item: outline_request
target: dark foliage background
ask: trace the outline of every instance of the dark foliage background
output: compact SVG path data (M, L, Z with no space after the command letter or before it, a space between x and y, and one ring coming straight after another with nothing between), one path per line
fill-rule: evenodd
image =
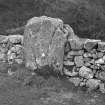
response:
M105 40L105 0L0 0L0 34L5 34L7 29L9 29L19 27L25 25L28 19L34 16L48 15L46 16L48 16L61 18L64 22L70 25L74 30L76 34L80 37L86 37L90 38L99 39Z

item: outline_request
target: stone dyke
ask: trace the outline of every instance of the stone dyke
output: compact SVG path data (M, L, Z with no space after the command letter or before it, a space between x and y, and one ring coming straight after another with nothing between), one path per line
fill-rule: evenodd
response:
M46 16L41 16L43 17L35 17L31 19L28 21L26 27L25 25L24 35L13 35L5 36L1 35L0 38L0 61L3 62L9 62L7 63L11 65L14 63L20 64L25 63L26 67L31 69L35 71L41 69L43 72L44 67L48 66L50 70L52 67L54 71L57 71L66 76L70 82L72 82L75 86L86 87L90 90L98 89L103 93L105 93L105 43L100 40L87 39L79 38L75 35L72 28L68 25L63 23L63 21L59 19L55 18L51 18Z
M65 48L70 49L65 53L64 58L64 67L63 69L64 73L68 78L70 82L74 83L75 86L87 87L89 90L98 89L102 92L104 93L105 91L105 59L105 42L100 41L102 40L85 39L79 38L81 39L68 39L68 42L66 43L67 47Z
M22 64L24 59L23 54L24 56L23 52L24 54L23 47L23 36L21 35L10 35L8 36L0 35L0 62L6 62L10 64L10 65L14 63L21 64Z

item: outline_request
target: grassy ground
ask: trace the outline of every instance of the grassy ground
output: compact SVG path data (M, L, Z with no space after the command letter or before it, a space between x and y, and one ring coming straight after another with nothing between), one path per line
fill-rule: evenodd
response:
M103 10L103 8L105 4L104 0L100 0L102 1L97 0L88 0L89 2L88 4L86 0L77 0L82 2L84 3L77 4L76 0L68 0L65 2L66 0L13 0L0 0L0 34L5 34L5 35L9 34L6 31L6 30L23 26L26 24L27 20L33 17L34 16L38 16L45 15L53 17L58 17L62 19L66 23L70 24L73 28L75 31L77 35L84 37L92 38L96 38L105 40L104 33L105 21L104 23L105 17L105 12L104 14L105 7ZM0 63L0 105L105 105L105 95L98 92L94 92L88 93L84 90L79 88L74 87L73 85L63 78L59 79L58 77L52 76L45 78L47 76L42 76L38 75L32 76L30 71L27 71L26 68L18 66L12 69L16 72L13 76L8 76L7 73L8 66L9 65Z
M5 73L7 72L1 72L0 75L0 105L105 105L105 95L98 92L94 92L88 93L83 89L77 88L72 85L74 84L69 83L66 79L62 78L59 79L58 77L52 76L45 78L46 76L45 75L43 76L36 74L33 76L32 76L30 71L26 70L26 68L22 67L18 68L16 68L15 74L13 76L9 76ZM1 63L0 68L1 66L0 70L3 69L4 71L4 69ZM16 66L18 67L20 66Z

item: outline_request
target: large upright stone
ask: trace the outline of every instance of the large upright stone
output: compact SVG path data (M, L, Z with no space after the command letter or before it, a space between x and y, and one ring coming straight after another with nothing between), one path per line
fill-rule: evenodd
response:
M47 66L52 67L56 70L62 71L63 65L64 49L64 45L67 40L68 34L69 36L68 32L64 26L63 21L59 19L55 18L45 17L47 16L44 16L40 17L35 17L29 20L25 28L24 37L24 45L25 59L26 67L29 67L34 70L38 68L41 69L43 67Z

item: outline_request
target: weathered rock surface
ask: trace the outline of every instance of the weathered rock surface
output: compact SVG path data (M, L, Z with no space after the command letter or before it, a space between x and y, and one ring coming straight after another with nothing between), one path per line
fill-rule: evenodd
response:
M94 79L89 79L88 81L87 79L86 86L87 86L89 90L93 90L98 88L100 84L100 80Z
M84 48L88 51L89 51L97 47L99 41L100 43L100 40L93 40L87 39L84 45Z
M29 20L25 28L24 36L24 40L25 58L26 66L32 68L33 70L39 68L39 69L45 66L49 66L50 67L52 66L55 70L59 70L62 71L63 66L64 48L65 43L67 40L68 35L68 31L63 27L64 25L62 20L54 18L46 17L47 16L43 16L41 17L35 17Z
M71 49L75 50L79 50L83 48L83 42L78 39L77 40L73 39L69 39L71 47Z
M84 66L83 65L80 69L79 74L80 76L86 78L86 79L93 78L93 73L91 69Z
M74 61L76 65L76 67L80 67L84 65L83 56L75 56Z

